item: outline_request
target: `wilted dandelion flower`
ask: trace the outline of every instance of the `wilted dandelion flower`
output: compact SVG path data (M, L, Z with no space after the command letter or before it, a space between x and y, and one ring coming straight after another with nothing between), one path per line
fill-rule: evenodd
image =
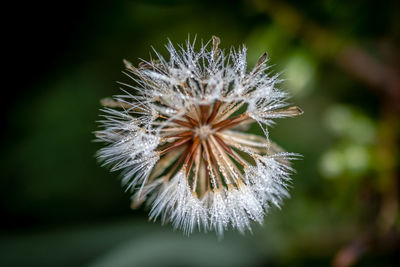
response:
M174 48L171 42L167 45L169 61L156 52L157 60L142 61L137 68L125 60L128 75L135 85L124 84L124 94L103 100L103 111L102 130L95 132L98 139L108 145L98 151L98 158L113 171L122 170L122 184L132 192L133 205L137 206L144 202L150 207L150 218L172 223L175 228L181 228L187 235L195 229L213 230L220 234L231 227L243 232L250 230L252 220L261 224L271 205L278 206L283 198L288 196L287 185L290 169L288 162L295 154L284 152L268 139L267 127L272 123L272 119L299 115L303 112L297 107L288 107L285 101L287 95L275 87L281 81L277 75L267 75L267 55L263 54L252 69L247 70L246 47L237 50L231 49L227 55L219 47L219 38L213 37L211 43L203 44L197 53L194 48L196 44L188 41L184 47ZM263 131L263 137L245 132L255 122Z

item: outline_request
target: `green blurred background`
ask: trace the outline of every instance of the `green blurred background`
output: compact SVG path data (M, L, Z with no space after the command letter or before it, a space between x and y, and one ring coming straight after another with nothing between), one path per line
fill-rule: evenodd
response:
M399 263L396 256L399 251L399 163L400 59L399 52L400 30L399 2L326 0L309 2L248 0L244 1L187 1L179 0L99 1L80 3L20 3L13 7L9 43L11 49L2 51L11 57L10 74L3 79L10 83L3 98L3 119L0 192L1 229L0 246L0 266L328 266L393 266ZM173 43L183 43L189 34L208 41L212 35L220 36L223 49L244 44L248 47L248 58L250 67L264 51L268 52L273 69L287 79L281 87L292 95L291 101L306 111L301 117L279 121L271 130L271 138L289 151L301 153L305 158L295 162L291 198L285 201L282 210L273 209L266 218L264 226L254 226L254 233L243 236L234 232L227 232L223 241L218 241L214 234L195 233L189 238L158 223L147 222L146 209L130 210L129 196L121 189L117 174L100 167L93 156L100 145L92 142L101 98L120 93L116 81L124 80L122 58L137 64L140 58L149 59L152 46L166 56L164 45L169 37Z

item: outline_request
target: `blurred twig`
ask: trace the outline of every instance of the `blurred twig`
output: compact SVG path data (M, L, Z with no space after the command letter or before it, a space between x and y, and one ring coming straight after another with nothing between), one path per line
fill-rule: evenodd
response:
M315 23L291 6L281 1L274 1L252 0L255 7L261 11L267 14L288 33L294 36L300 37L315 53L321 57L336 63L343 70L353 77L358 79L369 87L385 97L386 101L390 102L391 109L396 112L400 112L400 71L399 66L392 63L385 63L383 57L376 58L363 49L361 45L354 41L345 39L340 37L328 30ZM400 58L394 49L386 49L385 53L390 53L389 58ZM390 41L385 42L390 43Z

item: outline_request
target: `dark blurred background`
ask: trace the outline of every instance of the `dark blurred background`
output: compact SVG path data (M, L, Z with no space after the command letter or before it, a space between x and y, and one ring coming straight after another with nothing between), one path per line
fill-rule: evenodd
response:
M1 217L0 266L294 266L399 266L397 255L400 245L399 194L400 28L399 1L266 1L258 0L236 1L189 1L177 0L105 1L99 0L83 2L19 2L3 8L3 68L2 105L0 205ZM164 45L169 37L174 43L183 43L189 34L208 41L213 34L219 36L225 49L243 44L247 45L249 65L253 65L264 50L268 52L273 69L286 79L281 88L293 95L291 101L306 111L301 117L279 121L271 131L271 137L289 151L303 153L304 159L295 162L291 196L281 210L273 209L266 218L264 226L254 226L254 233L243 236L229 231L221 242L212 234L197 233L188 238L166 226L147 221L146 209L131 210L129 196L121 189L117 174L100 167L93 156L100 145L92 142L101 98L120 93L116 81L124 80L122 58L137 64L140 58L149 59L152 46L166 56Z

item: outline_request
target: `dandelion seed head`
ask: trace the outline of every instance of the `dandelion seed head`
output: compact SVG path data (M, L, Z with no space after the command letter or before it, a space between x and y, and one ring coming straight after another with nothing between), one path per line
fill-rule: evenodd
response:
M155 51L155 60L142 61L137 68L124 59L126 75L133 80L133 85L120 83L125 88L122 95L103 100L101 127L96 133L97 140L106 143L97 153L98 159L114 171L121 171L123 185L132 192L133 208L145 202L150 208L150 220L160 219L163 224L169 222L177 229L182 229L185 234L190 234L195 230L214 231L220 236L228 229L236 229L242 233L250 231L253 222L261 224L271 205L279 207L283 199L289 196L287 190L291 169L288 162L297 155L285 152L268 139L268 126L272 124L274 119L300 115L302 111L297 107L287 107L287 94L276 87L281 81L278 75L268 75L267 55L263 54L254 67L248 69L246 57L247 50L244 46L236 50L232 48L228 53L219 48L220 40L215 36L196 52L194 41L189 41L177 49L170 41L166 46L170 58L165 58ZM252 123L259 125L264 133L264 137L244 132Z

